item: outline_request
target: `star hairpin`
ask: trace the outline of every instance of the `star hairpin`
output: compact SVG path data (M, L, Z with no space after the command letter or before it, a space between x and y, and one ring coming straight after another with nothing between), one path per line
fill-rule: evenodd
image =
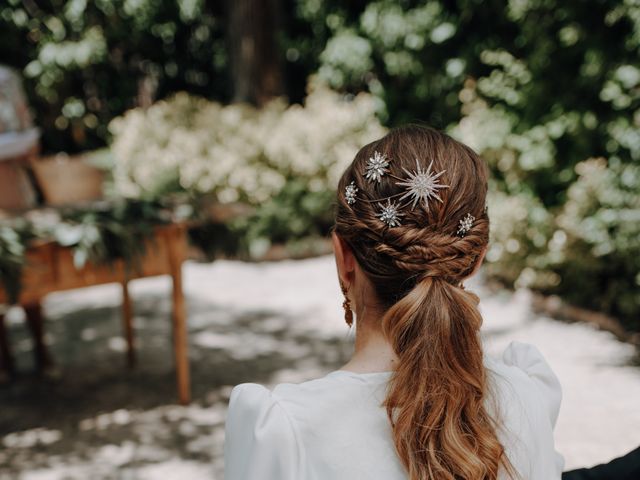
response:
M418 159L416 159L416 170L411 172L404 168L403 169L407 175L408 179L396 183L397 185L407 187L407 191L400 197L399 202L406 198L412 199L412 211L418 203L422 202L425 209L428 211L428 204L430 199L434 198L442 203L442 199L438 196L438 189L449 188L449 185L440 184L439 178L447 170L443 170L437 173L431 171L433 161L432 159L426 171L423 171L419 163Z
M373 156L368 159L365 168L365 178L371 181L379 182L384 174L388 173L389 161L387 158L386 154L381 154L377 151L375 151Z
M440 178L446 171L432 172L433 160L431 160L426 170L422 168L418 159L415 159L416 169L411 171L403 167L403 171L407 175L403 178L398 177L389 171L390 161L386 155L375 151L373 155L367 160L364 177L371 182L379 182L383 176L387 175L396 180L396 185L403 187L403 191L385 198L371 199L361 199L367 202L378 203L380 210L378 217L390 227L401 225L400 217L405 215L399 211L405 207L411 205L411 210L415 209L416 205L421 204L428 212L430 200L434 199L442 203L443 201L439 194L440 189L450 188L450 185L442 184ZM345 189L345 198L350 205L356 202L357 189L352 181ZM392 203L390 199L400 197ZM386 199L386 206L382 203Z
M378 218L385 223L390 227L395 227L400 225L400 218L403 214L398 211L400 207L399 203L393 202L387 197L387 205L381 205L381 210L378 214Z
M347 202L350 205L354 204L356 200L356 195L358 191L358 189L355 185L355 183L353 180L350 184L345 187L345 193L344 195Z
M475 219L475 217L468 212L459 222L459 226L456 234L460 236L464 236L471 228Z

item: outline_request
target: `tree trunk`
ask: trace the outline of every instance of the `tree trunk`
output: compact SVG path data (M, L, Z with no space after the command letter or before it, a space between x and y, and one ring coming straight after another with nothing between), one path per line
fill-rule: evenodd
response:
M233 101L238 102L248 102L260 107L273 98L284 94L283 83L282 62L277 42L277 34L280 24L280 12L281 4L280 0L227 0L229 20L228 25L228 35L230 47L230 62L233 84Z

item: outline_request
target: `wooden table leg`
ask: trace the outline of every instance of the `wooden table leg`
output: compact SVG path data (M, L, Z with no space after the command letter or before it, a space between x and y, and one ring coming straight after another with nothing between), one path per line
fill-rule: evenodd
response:
M122 284L123 301L122 306L123 312L123 326L125 337L127 344L127 364L129 368L133 368L136 363L133 324L133 313L130 295L128 289L128 281L125 280Z
M190 380L188 356L187 330L186 321L185 302L182 287L182 275L181 271L183 258L185 253L185 238L182 230L169 231L171 232L167 235L170 266L173 284L173 333L177 383L179 402L184 405L190 403Z
M5 312L0 311L0 376L14 377L15 371L15 367L12 355L10 349L5 326Z
M41 301L33 302L22 306L25 312L26 322L32 337L35 360L36 368L39 373L43 373L53 365L52 361L44 341L44 318L42 312Z

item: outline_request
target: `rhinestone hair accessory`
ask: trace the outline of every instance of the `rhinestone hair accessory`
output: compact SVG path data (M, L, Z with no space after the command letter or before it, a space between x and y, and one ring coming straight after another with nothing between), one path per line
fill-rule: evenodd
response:
M344 195L347 202L350 205L354 204L356 200L356 195L358 191L358 189L355 185L355 183L353 180L350 184L345 187L345 191Z
M475 219L475 217L469 213L467 213L459 222L459 226L457 231L456 234L460 236L464 236L471 228Z
M386 154L381 154L377 151L375 151L373 157L371 157L367 160L367 164L365 168L365 177L367 180L379 182L382 176L388 172L389 160L388 162Z
M395 202L391 202L390 198L387 199L387 204L381 206L381 210L378 215L378 218L385 223L390 227L400 226L400 218L403 214L398 211L400 205Z
M396 185L404 187L403 191L385 198L374 199L370 200L360 199L363 201L377 203L379 208L377 218L391 228L401 225L402 209L410 205L412 211L420 203L428 212L430 200L443 201L439 195L440 189L450 188L451 186L441 183L440 178L447 170L443 170L438 172L432 171L433 160L431 160L426 170L423 170L418 159L415 159L416 167L413 172L403 167L405 177L401 178L390 173L389 168L391 159L375 150L373 156L369 157L365 166L364 176L370 183L378 183L386 175L396 180ZM471 228L475 219L471 214L467 213L460 221L456 234L464 236ZM356 202L358 189L353 181L345 187L344 195L347 203L353 206ZM400 197L396 200L392 201L395 197Z
M407 191L400 197L400 201L408 197L412 198L412 204L411 209L413 210L418 202L422 202L424 207L428 212L428 202L432 197L441 202L443 200L437 195L437 190L443 188L448 188L448 185L440 184L438 178L447 170L443 170L436 174L431 172L433 160L430 163L426 171L422 171L417 158L416 160L416 172L411 172L404 168L403 169L409 178L406 181L396 182L397 185L407 187Z
M442 202L437 190L450 187L441 183L439 178L446 170L436 173L432 171L433 159L430 163L426 171L421 168L419 160L415 158L416 168L413 172L403 167L406 178L400 178L389 172L390 159L385 155L375 151L373 156L369 158L365 167L365 178L372 182L379 182L384 174L396 180L396 186L405 187L403 191L390 197L373 200L364 200L371 202L378 202L380 210L377 217L391 228L401 225L400 217L404 215L400 210L410 205L412 210L420 203L428 212L429 202L433 199ZM390 200L395 197L399 197L396 202ZM382 201L387 200L386 206Z

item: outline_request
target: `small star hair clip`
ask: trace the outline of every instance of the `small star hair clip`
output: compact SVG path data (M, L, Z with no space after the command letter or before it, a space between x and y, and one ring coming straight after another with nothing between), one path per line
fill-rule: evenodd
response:
M379 182L382 176L388 173L389 161L387 158L386 154L381 154L377 151L375 151L373 157L368 158L365 168L365 177L367 180Z
M380 220L385 223L390 227L395 227L400 225L400 218L403 214L398 211L400 207L399 203L393 202L387 197L387 205L381 205L381 210L377 215Z
M345 187L345 191L344 195L347 203L350 205L354 204L356 200L356 195L358 191L358 189L355 185L355 181L351 181L351 183Z
M463 237L471 228L475 219L475 217L468 212L459 222L459 226L457 230L456 234Z

